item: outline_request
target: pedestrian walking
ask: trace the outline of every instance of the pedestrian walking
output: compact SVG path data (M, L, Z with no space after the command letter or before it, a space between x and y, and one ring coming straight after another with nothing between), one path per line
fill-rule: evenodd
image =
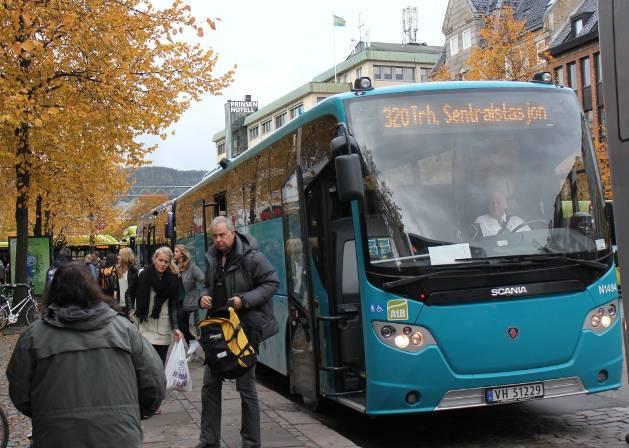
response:
M54 258L53 265L49 267L49 268L46 274L46 287L48 287L52 280L57 269L68 264L72 262L71 250L67 247L62 247Z
M98 283L105 294L110 297L114 297L117 282L115 265L116 267L117 257L112 253L107 254L104 266L99 269L98 274Z
M173 254L170 248L164 246L157 249L154 254L151 265L139 273L134 295L128 295L130 311L130 315L134 315L139 323L140 332L153 346L165 365L168 348L173 338L177 341L183 336L178 328L176 310L176 306L178 295L178 270L173 261Z
M190 252L182 245L175 245L174 258L178 268L181 279L181 285L183 289L183 296L180 301L178 309L178 325L189 347L188 351L188 355L193 355L199 346L199 342L192 334L190 330L190 316L192 315L194 319L194 326L196 329L199 321L199 306L198 301L200 294L200 289L199 285L203 285L204 275L200 268L192 262Z
M92 261L92 254L87 254L84 259L84 263L87 270L92 278L96 281L98 278L98 272Z
M131 322L104 303L107 299L82 265L73 263L58 268L44 299L45 306L41 319L37 320L21 334L7 368L10 398L18 410L32 419L32 446L52 448L106 447L120 446L139 448L143 446L142 440L141 415L152 415L164 398L166 385L163 367L159 357Z
M272 298L279 286L279 280L272 266L265 256L257 250L257 242L253 237L237 232L231 221L220 215L212 221L211 230L213 244L206 253L207 269L205 281L206 287L201 291L200 306L211 311L230 306L236 310L249 340L257 351L258 344L278 332L278 325L273 314ZM220 444L222 377L215 375L205 366L202 394L202 410L200 442L196 448L218 448ZM243 448L261 447L260 426L260 412L256 387L254 366L236 380L237 389L240 393L242 414L241 433Z
M118 258L118 263L116 267L116 287L114 296L117 300L118 304L124 312L128 312L129 296L135 295L134 294L138 276L138 270L135 264L135 256L131 248L125 247L119 250Z

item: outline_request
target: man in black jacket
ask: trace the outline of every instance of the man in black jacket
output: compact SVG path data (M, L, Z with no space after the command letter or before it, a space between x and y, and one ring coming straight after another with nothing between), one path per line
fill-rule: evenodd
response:
M220 215L212 221L211 228L213 243L206 254L207 265L206 286L201 292L199 303L202 308L212 310L231 305L237 312L250 342L257 348L258 344L278 332L278 326L273 314L272 299L279 286L279 281L274 269L265 256L257 250L257 243L253 237L237 233L231 221ZM200 442L197 448L218 448L220 444L222 378L212 374L211 370L206 365L202 393L202 414ZM260 414L255 379L255 365L236 381L242 404L242 421L241 432L243 448L261 447L260 428Z

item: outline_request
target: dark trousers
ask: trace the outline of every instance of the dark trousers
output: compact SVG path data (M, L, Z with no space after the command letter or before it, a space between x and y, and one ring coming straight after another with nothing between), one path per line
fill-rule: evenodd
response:
M197 339L190 333L190 316L192 313L195 317L195 327L198 322L198 311L185 311L180 307L177 311L178 324L179 328L189 346L190 341Z
M153 345L153 347L156 351L160 357L165 367L166 362L166 358L169 346L167 345Z
M210 448L219 448L220 444L222 384L223 380L212 375L208 366L205 367L202 394L202 407L200 443L197 447ZM236 380L236 386L241 398L241 435L243 448L261 448L260 425L260 412L255 377L255 365L246 373Z

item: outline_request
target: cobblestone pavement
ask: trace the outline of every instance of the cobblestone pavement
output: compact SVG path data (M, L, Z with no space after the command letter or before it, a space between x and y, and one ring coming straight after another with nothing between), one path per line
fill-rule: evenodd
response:
M261 405L263 447L394 447L518 448L541 447L556 448L627 447L624 438L629 429L629 393L626 389L590 396L581 396L522 403L512 405L419 415L372 419L343 407L328 402L321 413L312 413L278 393L280 380L269 380L267 371L258 387ZM202 368L199 362L192 362L193 390L189 393L170 392L162 407L162 414L143 421L146 448L176 447L181 448L194 447L198 442L201 404L200 395ZM26 435L30 430L30 420L18 413L13 407L8 397L5 369L17 337L13 334L3 336L0 332L0 404L8 415L11 433L9 447L28 447ZM240 401L234 382L227 381L223 389L222 448L238 447L240 443Z
M298 405L277 393L259 384L258 389L261 408L261 423L263 446L280 448L299 447L352 447L356 445L304 412ZM201 405L202 366L200 362L192 362L190 366L193 379L193 390L189 393L169 392L161 408L162 413L142 422L144 431L144 446L148 448L160 448L171 447L182 448L193 447L198 443ZM9 417L10 435L9 447L28 447L29 443L26 437L31 428L29 419L21 415L13 406L8 396L8 386L5 372L7 364L18 336L16 334L4 335L0 331L0 404ZM222 448L240 447L240 399L235 387L235 381L226 381L223 390Z
M510 405L389 418L372 419L356 414L345 414L343 419L324 417L324 422L330 427L337 430L361 447L369 448L393 446L397 448L412 447L501 448L517 448L542 447L546 448L573 447L580 448L607 447L626 448L625 435L629 430L629 410L626 389L592 396L579 396L527 402ZM327 411L332 415L336 412L334 408Z
M8 395L8 384L5 372L9 359L19 334L11 334L10 328L4 336L0 330L0 405L8 417L10 432L9 442L8 447L28 447L30 444L26 436L30 432L31 428L30 419L19 413L13 406Z

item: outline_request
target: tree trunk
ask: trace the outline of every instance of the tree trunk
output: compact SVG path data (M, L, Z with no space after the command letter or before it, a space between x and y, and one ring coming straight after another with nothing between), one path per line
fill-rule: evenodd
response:
M36 236L43 236L43 199L41 194L37 196L36 203L36 211L35 222L33 230L33 234Z
M30 131L28 123L22 123L15 132L18 139L16 171L16 185L17 189L16 208L16 215L15 213L17 233L16 257L14 269L15 275L15 281L18 283L27 283L27 259L28 237L28 212L30 181L30 148L29 143Z

